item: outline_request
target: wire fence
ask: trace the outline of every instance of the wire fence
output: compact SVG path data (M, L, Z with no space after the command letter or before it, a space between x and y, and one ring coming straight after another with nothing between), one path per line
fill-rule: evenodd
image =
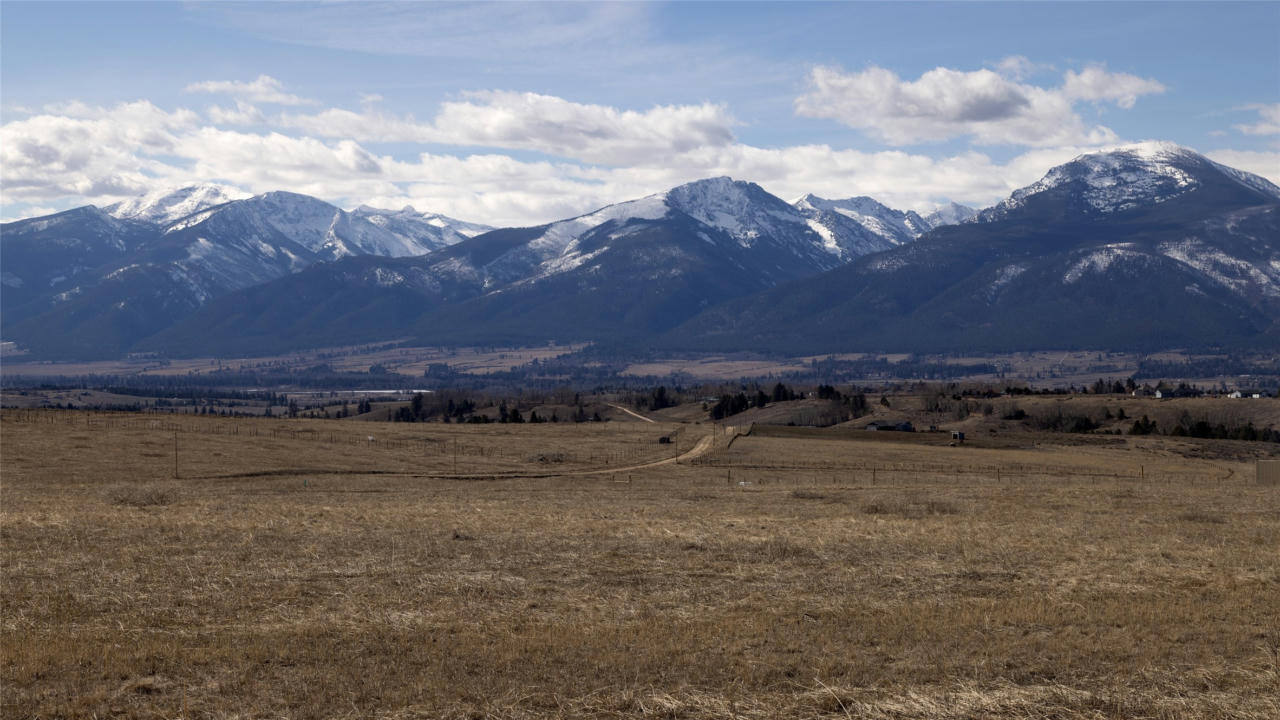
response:
M752 434L752 426L724 426L680 427L666 435L670 443L648 445L637 442L585 450L559 446L534 451L526 444L505 444L500 436L467 437L472 428L444 432L426 425L367 423L367 427L351 428L352 423L333 423L333 430L304 427L285 419L155 416L106 412L38 409L6 409L0 412L0 422L74 427L92 431L134 431L189 439L193 436L264 439L358 450L361 456L380 455L402 459L429 457L441 459L436 472L490 473L499 476L571 474L582 470L634 468L670 459L705 471L686 478L691 483L764 486L946 484L954 486L1004 484L1133 482L1151 484L1199 483L1214 484L1253 480L1227 466L1210 472L1161 464L1102 467L1065 466L1047 463L966 461L962 463L937 461L885 462L851 459L812 458L803 456L759 457L760 449L737 444ZM1255 475L1257 484L1280 485L1280 461L1258 461ZM691 452L711 432L710 443L693 456ZM395 433L381 432L394 426Z
M672 441L667 444L631 442L622 447L581 451L570 448L552 448L533 452L527 447L506 447L498 437L468 438L473 429L465 425L451 433L440 433L439 426L419 423L362 423L358 429L351 428L355 423L334 423L335 430L300 427L282 418L232 418L168 415L159 417L109 412L39 409L4 409L0 414L0 421L36 425L54 425L88 430L148 432L165 435L267 439L359 449L361 454L378 453L409 457L482 458L512 462L595 467L624 466L669 459L689 450L697 440L680 428L666 435ZM488 426L476 426L478 434ZM384 432L394 427L394 433Z

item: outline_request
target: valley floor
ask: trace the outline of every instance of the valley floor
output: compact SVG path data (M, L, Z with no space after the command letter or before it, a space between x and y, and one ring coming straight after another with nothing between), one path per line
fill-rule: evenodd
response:
M1277 457L1275 445L1151 437L1009 435L953 447L942 434L892 437L784 428L749 433L705 424L615 423L462 426L7 410L0 414L0 715L7 717L890 718L1274 718L1280 716L1280 488L1255 482L1255 460Z

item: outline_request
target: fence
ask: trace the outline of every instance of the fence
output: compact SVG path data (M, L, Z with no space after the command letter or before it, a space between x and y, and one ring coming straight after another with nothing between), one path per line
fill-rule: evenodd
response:
M358 448L361 454L380 453L405 457L422 456L452 457L457 468L457 458L480 458L518 463L540 462L566 466L624 466L664 460L688 450L696 440L679 428L668 434L674 442L661 448L655 443L630 443L625 446L579 451L568 449L535 451L528 447L506 448L500 438L483 436L483 430L506 426L457 424L453 433L442 433L443 426L436 424L370 422L334 424L331 431L298 426L298 421L281 418L248 417L241 418L189 415L149 415L126 412L7 408L0 412L0 421L36 425L58 425L89 430L139 431L170 436L221 436L307 442L336 447Z

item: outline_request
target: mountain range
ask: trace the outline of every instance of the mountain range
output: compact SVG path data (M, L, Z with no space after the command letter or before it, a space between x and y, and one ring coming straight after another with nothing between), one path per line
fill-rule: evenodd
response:
M1147 143L1078 157L982 212L953 204L928 215L893 210L865 196L833 201L809 195L789 204L752 183L716 177L538 227L493 229L407 208L396 213L364 207L348 212L307 196L278 192L247 198L223 187L199 186L103 208L86 207L0 226L4 335L43 357L100 357L139 349L177 355L272 353L301 348L403 338L426 344L496 344L583 340L679 350L766 350L784 353L846 351L998 351L1041 349L1250 348L1280 346L1280 189L1263 178L1223 166L1175 144Z
M396 257L426 254L492 228L406 208L396 213L361 207L351 213L309 196L278 191L248 198L232 190L206 184L99 208L89 206L0 226L0 294L4 337L30 347L38 356L93 357L120 355L139 341L177 323L213 299L301 271L312 264L357 256Z
M1265 349L1280 346L1280 188L1262 178L1217 164L1189 150L1165 143L1148 143L1081 157L1050 170L1044 178L980 213L972 222L937 228L909 245L859 258L833 271L723 305L696 316L663 338L669 345L707 350L751 347L800 353L860 350L958 352L1072 348L1150 350L1177 348Z

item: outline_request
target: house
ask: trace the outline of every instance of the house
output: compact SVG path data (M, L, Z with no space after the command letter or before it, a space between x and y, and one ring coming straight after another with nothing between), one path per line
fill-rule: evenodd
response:
M1242 391L1237 390L1227 395L1228 398L1239 399L1243 397Z
M951 433L952 440L957 443L963 443L965 438L965 433L962 431L953 430Z

